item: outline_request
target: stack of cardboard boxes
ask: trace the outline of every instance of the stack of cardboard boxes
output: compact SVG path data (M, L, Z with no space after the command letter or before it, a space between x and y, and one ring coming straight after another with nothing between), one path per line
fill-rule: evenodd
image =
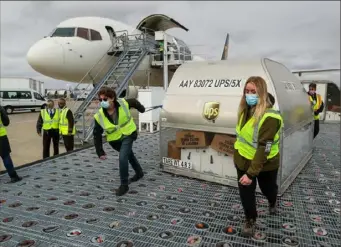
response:
M232 135L220 134L216 134L208 132L196 131L178 131L176 134L176 140L168 141L168 157L170 158L177 159L181 160L181 149L205 148L210 147L218 152L232 156L233 156L234 148L233 148L236 137Z
M235 171L233 161L234 144L236 137L232 135L222 134L218 134L200 131L178 131L176 134L176 140L170 141L168 143L168 158L191 162L195 171L199 172L212 173L216 175L222 176L227 167L233 168L233 174Z

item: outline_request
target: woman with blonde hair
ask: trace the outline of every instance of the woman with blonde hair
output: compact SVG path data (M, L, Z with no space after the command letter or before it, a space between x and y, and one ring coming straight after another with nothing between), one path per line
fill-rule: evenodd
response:
M267 92L267 86L265 81L262 77L256 76L251 76L246 82L244 89L243 95L240 102L238 114L238 123L236 127L237 139L234 145L235 150L234 161L237 171L239 192L246 220L245 224L242 230L243 235L250 236L254 234L256 218L257 218L256 201L255 193L257 181L262 192L269 202L269 208L270 214L276 214L276 202L278 189L277 182L277 174L280 162L279 145L280 132L283 125L283 121L280 113L272 108L275 102L274 97Z

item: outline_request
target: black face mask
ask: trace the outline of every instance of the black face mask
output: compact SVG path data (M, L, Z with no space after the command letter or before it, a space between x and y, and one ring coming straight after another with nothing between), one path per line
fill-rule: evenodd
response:
M61 109L65 107L65 105L59 104L58 105L60 109Z

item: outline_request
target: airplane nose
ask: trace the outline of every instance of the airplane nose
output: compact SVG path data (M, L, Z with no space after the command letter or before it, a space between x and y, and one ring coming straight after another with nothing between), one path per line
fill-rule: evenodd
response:
M64 63L64 54L63 47L59 44L54 41L50 40L41 40L32 46L27 53L27 60L30 66L36 71L42 74L49 76L53 74L62 68Z

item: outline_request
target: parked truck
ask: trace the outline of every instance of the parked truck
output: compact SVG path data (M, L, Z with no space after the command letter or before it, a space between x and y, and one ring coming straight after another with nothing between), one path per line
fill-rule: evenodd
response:
M9 89L31 89L38 92L39 94L44 95L45 90L44 89L44 82L31 78L9 77L1 77L0 80L0 91L2 88Z

